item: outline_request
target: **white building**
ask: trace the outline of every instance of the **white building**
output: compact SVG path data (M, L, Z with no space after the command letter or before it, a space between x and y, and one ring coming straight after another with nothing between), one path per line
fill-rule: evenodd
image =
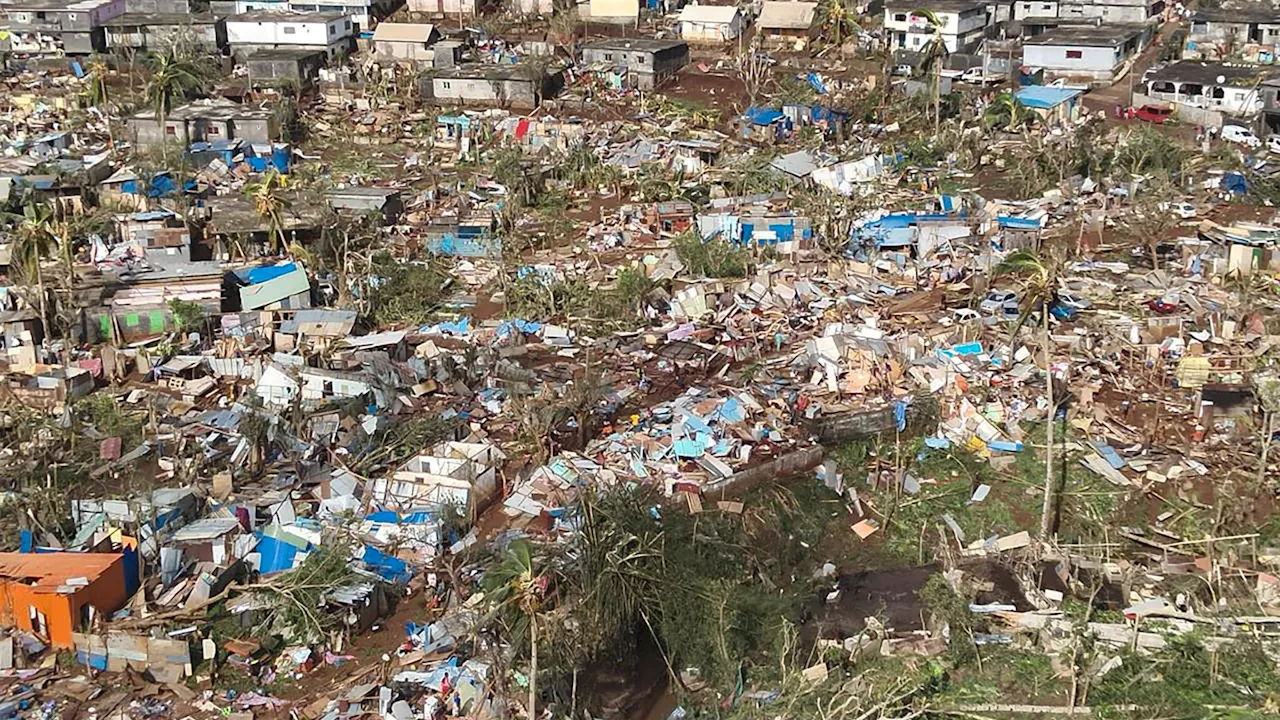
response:
M1044 69L1047 79L1066 79L1098 84L1110 84L1126 61L1145 46L1150 33L1149 27L1144 25L1120 25L1092 26L1077 27L1063 26L1024 41L1022 65L1032 69Z
M259 50L270 50L286 48L303 48L324 51L331 58L340 53L354 49L354 30L352 17L339 13L322 13L298 14L267 11L255 11L227 18L226 25L227 41L236 57L241 58Z
M688 5L681 10L678 21L679 36L687 42L721 42L735 40L744 30L746 23L741 10L734 6Z
M637 21L639 13L639 0L590 0L588 6L590 20L596 22L605 22L615 24L633 24Z
M1259 91L1260 81L1268 74L1263 67L1181 61L1160 69L1146 78L1146 95L1180 105L1219 111L1230 115L1251 116L1262 110L1263 101Z
M210 7L217 16L230 16L262 11L304 13L335 12L349 16L355 25L357 31L369 29L373 23L387 16L395 8L385 0L329 0L325 3L314 0L212 0Z
M1041 19L1058 18L1059 6L1058 0L1036 0L1025 2L1020 0L1013 3L1012 14L1014 20L1021 21L1028 19Z
M929 2L912 2L900 0L892 0L885 5L884 16L884 26L894 50L919 51L931 40L935 33L935 28L927 17L916 13L920 10L931 11L942 26L940 30L945 45L949 53L970 53L975 51L981 43L989 21L986 3L969 0L933 0Z

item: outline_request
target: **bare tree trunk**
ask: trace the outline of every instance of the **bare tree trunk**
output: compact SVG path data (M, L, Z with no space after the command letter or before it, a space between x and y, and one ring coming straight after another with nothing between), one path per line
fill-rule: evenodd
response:
M1260 484L1265 480L1266 475L1269 451L1273 441L1273 437L1275 433L1275 421L1278 413L1274 412L1263 411L1263 431L1262 446L1257 474L1257 479Z
M1054 502L1053 483L1054 424L1056 413L1053 390L1053 377L1051 353L1051 338L1049 329L1049 304L1046 300L1042 307L1043 325L1044 359L1047 376L1048 421L1046 431L1046 453L1040 536L1041 540L1047 540L1051 531Z
M537 684L538 662L538 642L536 613L530 613L531 658L529 684L528 720L536 720L537 716L536 704L537 694L536 688Z

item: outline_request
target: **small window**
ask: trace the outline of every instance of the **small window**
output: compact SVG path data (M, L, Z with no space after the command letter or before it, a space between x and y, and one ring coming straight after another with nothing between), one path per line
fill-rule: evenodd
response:
M603 58L607 61L612 61L613 57L612 53L605 53Z
M1052 11L1053 7L1052 4L1042 4L1042 10L1047 11Z
M283 34L290 35L296 34L296 28L291 26L284 26L282 29Z
M445 89L450 89L450 82L448 81L442 81L442 87Z
M1272 28L1268 28L1266 33L1270 36L1275 36L1280 35L1280 29Z
M165 134L169 136L176 136L176 128L172 126L165 126Z
M1023 7L1025 11L1030 11L1032 7L1031 3L1025 3L1024 2Z
M894 22L907 22L907 15L904 13L894 14Z
M338 29L334 26L329 26L328 31L329 29L329 35L336 35Z
M345 22L344 20L344 28L348 30L352 29L352 24L350 20L346 20Z
M69 13L68 16L68 20L72 22L76 21L77 17L78 16L74 13Z
M45 20L46 18L46 13L44 12L37 12L35 17L39 20Z
M643 65L645 62L645 56L641 55L636 55L635 58L635 63Z
M216 136L220 134L219 128L216 126L209 126L206 130L206 134L210 136Z
M1082 59L1083 55L1083 52L1079 50L1066 50L1066 59Z

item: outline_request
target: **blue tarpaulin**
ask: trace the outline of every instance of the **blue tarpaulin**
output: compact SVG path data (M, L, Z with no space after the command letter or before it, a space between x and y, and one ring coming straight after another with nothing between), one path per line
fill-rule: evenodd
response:
M772 108L762 107L753 107L746 110L743 117L753 124L760 126L768 126L785 118L784 114L780 111Z
M1245 178L1243 174L1238 172L1226 172L1223 177L1220 186L1223 189L1234 194L1246 194L1248 191L1248 186Z
M293 262L284 264L253 268L241 271L241 277L247 282L252 285L260 284L294 272L298 266Z
M806 76L807 81L819 95L824 95L828 92L827 88L817 73L813 72L809 72Z
M407 563L397 558L386 554L371 546L366 546L361 560L373 571L388 581L405 584L411 579L412 575Z

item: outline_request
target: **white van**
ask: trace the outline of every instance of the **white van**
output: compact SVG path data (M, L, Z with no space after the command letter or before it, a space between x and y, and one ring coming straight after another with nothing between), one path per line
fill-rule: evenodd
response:
M1245 145L1251 148L1256 148L1260 146L1261 142L1253 132L1246 127L1235 125L1224 125L1221 134L1222 139L1227 141Z

